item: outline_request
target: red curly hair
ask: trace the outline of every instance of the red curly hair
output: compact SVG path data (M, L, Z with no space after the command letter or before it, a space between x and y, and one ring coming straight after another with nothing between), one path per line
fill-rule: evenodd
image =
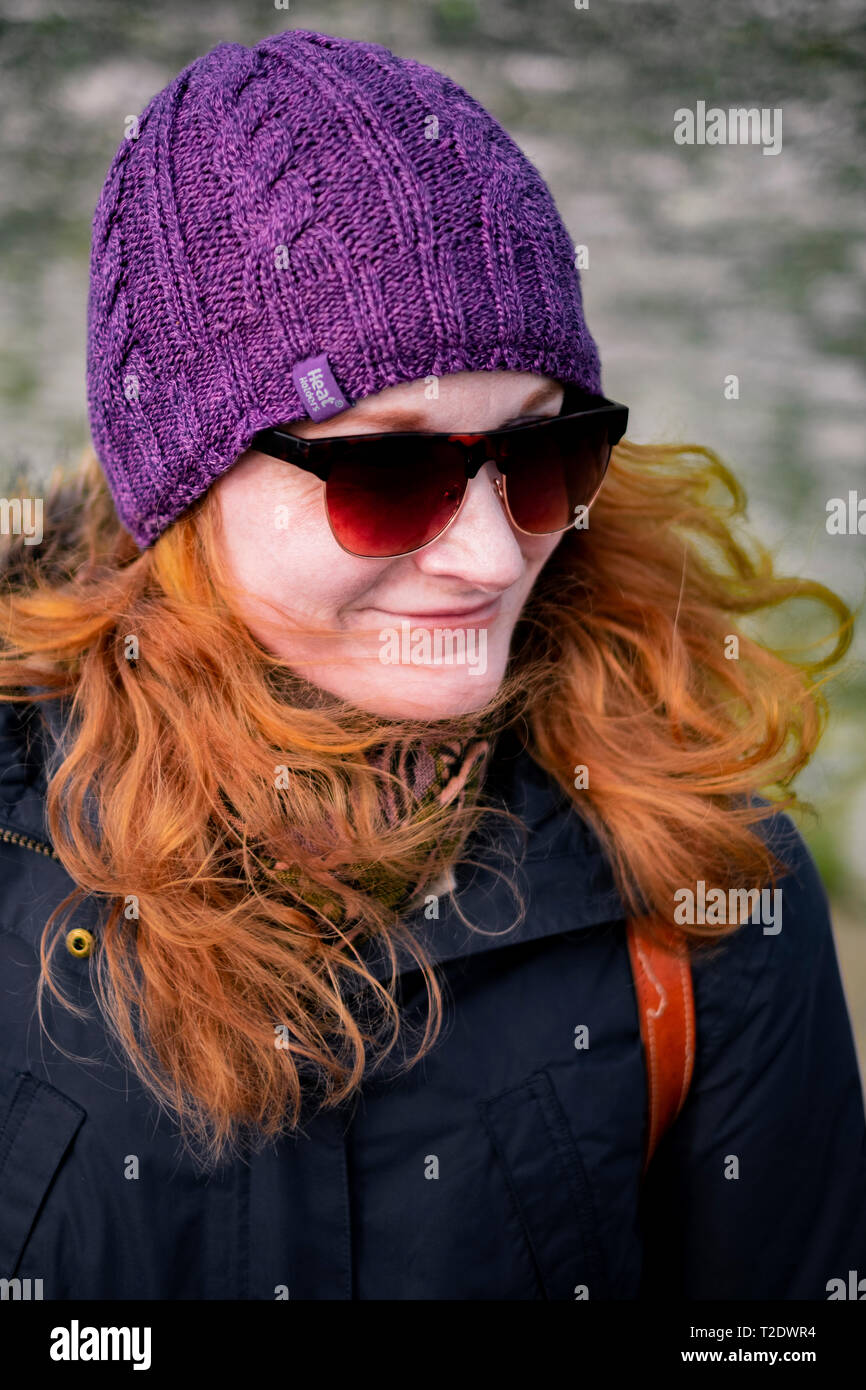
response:
M362 937L377 936L393 955L398 940L413 953L427 985L427 1023L405 1063L411 1067L433 1044L443 1023L442 988L434 968L397 915L350 883L347 867L380 860L410 888L429 880L431 820L413 814L395 827L382 826L380 778L362 754L384 738L411 741L430 732L420 721L382 721L335 700L316 701L284 664L257 643L238 616L220 559L217 510L212 489L142 554L117 519L96 457L90 449L69 494L66 481L48 500L48 541L38 558L16 538L7 548L0 686L8 699L72 697L66 754L49 782L46 812L55 850L77 887L48 919L41 944L40 1019L46 987L68 1008L51 966L70 914L87 892L105 904L93 983L104 1018L139 1077L177 1121L191 1149L213 1165L229 1150L296 1126L305 1096L332 1107L351 1094L402 1033L393 985L373 979L356 950ZM748 800L759 791L778 809L803 805L789 787L819 743L828 709L822 686L851 643L853 615L842 599L817 581L776 575L770 553L743 530L744 491L713 451L692 444L640 445L623 440L616 448L587 530L567 532L537 581L514 635L507 679L486 709L442 727L457 736L520 723L532 751L599 835L627 908L670 920L675 888L702 878L720 887L761 888L784 868L753 828L769 812ZM794 599L810 599L836 619L824 657L798 661L746 632L741 620ZM346 910L340 923L295 899L261 870L266 853L299 861L309 880L338 895ZM440 812L431 824L463 849L485 811L481 802ZM737 926L683 928L689 938L718 938ZM291 768L288 788L274 792L274 763ZM372 1009L352 1008L347 982L359 987ZM274 1023L286 1024L287 1046L274 1047ZM125 659L128 635L138 637L138 661ZM589 769L588 786L575 790L576 766Z

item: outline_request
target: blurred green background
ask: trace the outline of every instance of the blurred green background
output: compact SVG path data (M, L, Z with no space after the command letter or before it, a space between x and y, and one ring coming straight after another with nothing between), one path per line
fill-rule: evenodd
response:
M729 0L723 5L645 0L592 0L585 11L569 0L345 0L209 3L11 0L2 7L0 375L4 420L0 483L6 488L22 462L47 475L55 463L74 461L85 439L84 342L90 226L97 196L126 120L191 60L223 40L252 44L269 33L297 27L371 40L444 70L465 86L503 123L549 182L573 241L589 247L589 267L582 272L587 320L602 352L605 392L631 407L629 436L637 441L686 440L710 445L733 468L748 490L750 521L787 571L823 580L857 609L864 600L866 536L826 534L826 502L855 488L864 497L864 349L866 337L866 241L864 237L864 32L861 0ZM797 818L827 885L849 1002L866 1072L866 736L866 642L861 625L843 676L830 687L833 715L818 755L795 785L820 816ZM673 113L700 100L709 106L782 108L782 152L765 157L758 146L676 146ZM725 400L724 379L739 376L740 399Z

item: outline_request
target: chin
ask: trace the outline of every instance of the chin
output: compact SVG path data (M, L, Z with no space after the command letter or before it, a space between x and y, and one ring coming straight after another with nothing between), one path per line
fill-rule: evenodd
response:
M361 691L357 679L343 687L341 682L323 679L317 683L339 697L350 702L358 708L391 719L406 719L419 718L433 721L461 715L482 707L496 694L505 671L488 669L483 674L473 675L466 670L397 668L386 668L383 679L367 682Z

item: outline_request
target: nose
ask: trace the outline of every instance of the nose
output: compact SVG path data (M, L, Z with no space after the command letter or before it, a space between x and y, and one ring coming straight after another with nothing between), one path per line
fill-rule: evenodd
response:
M417 553L415 562L429 574L458 574L466 583L498 590L514 584L524 574L525 564L519 539L507 516L501 479L494 461L488 460L469 483L459 513L442 536Z

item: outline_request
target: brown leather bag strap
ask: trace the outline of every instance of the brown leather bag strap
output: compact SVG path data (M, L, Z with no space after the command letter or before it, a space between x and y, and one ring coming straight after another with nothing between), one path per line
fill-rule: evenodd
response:
M681 934L674 929L663 925L661 929L665 944L660 944L642 928L643 919L630 918L627 922L627 939L636 992L647 1075L648 1101L648 1120L643 1169L645 1173L660 1138L677 1117L684 1103L692 1077L695 1051L695 1023L692 978L689 958Z

